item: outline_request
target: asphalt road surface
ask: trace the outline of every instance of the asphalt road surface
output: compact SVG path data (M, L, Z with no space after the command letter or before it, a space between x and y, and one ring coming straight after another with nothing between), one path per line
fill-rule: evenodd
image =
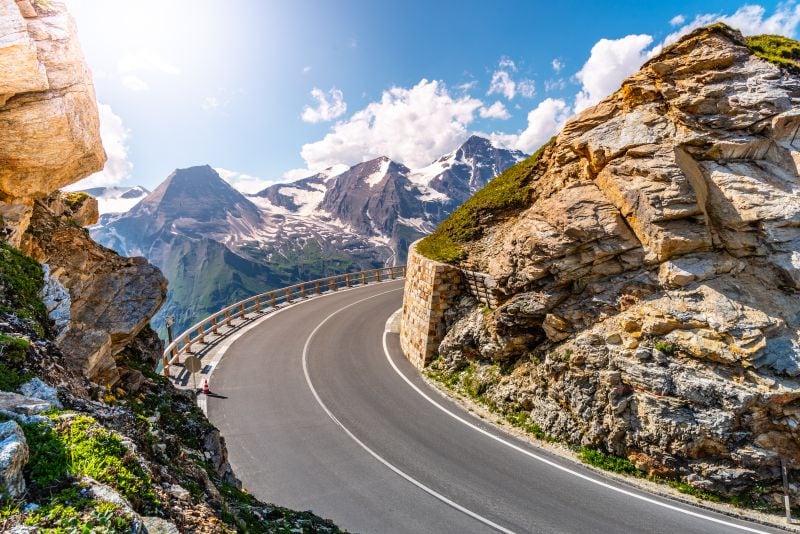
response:
M648 494L611 480L497 430L445 398L424 383L400 352L397 334L384 334L386 321L402 304L401 281L370 285L333 294L291 306L258 322L234 341L213 373L211 390L219 396L208 398L208 415L226 438L232 465L247 489L260 499L300 510L310 510L355 533L480 533L484 532L545 533L692 533L781 532Z

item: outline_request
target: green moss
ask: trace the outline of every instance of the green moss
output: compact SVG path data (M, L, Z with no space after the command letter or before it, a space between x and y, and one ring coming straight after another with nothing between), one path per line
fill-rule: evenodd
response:
M29 322L40 336L44 336L48 323L47 313L39 295L44 283L42 267L39 263L10 246L4 243L0 243L0 313L9 313Z
M69 462L66 448L60 436L49 425L42 423L23 425L23 430L30 449L30 458L24 469L25 477L41 488L47 488L60 482L69 475Z
M800 74L800 42L789 38L777 35L760 35L745 37L746 44L755 55L795 74Z
M578 457L585 463L604 470L622 474L637 476L642 476L643 474L629 459L620 457L589 447L579 447L577 450Z
M655 349L669 356L673 355L677 352L678 348L674 343L667 342L663 341L657 341L654 345Z
M529 204L531 176L544 150L554 142L555 137L525 160L511 167L495 178L458 208L429 236L420 241L417 247L419 253L431 259L449 263L453 263L463 259L465 253L462 244L479 238L482 232L482 223L499 215L523 208Z

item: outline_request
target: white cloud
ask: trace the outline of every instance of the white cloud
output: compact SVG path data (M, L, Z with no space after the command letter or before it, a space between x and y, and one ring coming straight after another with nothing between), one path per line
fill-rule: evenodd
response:
M502 57L498 64L500 69L505 70L510 70L514 72L517 72L517 67L514 61L507 57Z
M149 85L141 76L142 73L159 73L163 74L176 75L181 72L178 68L163 57L158 51L151 49L142 49L135 52L127 54L118 60L117 65L117 71L122 77L123 86L130 90L139 92L149 90Z
M545 143L560 130L571 114L570 106L562 99L547 98L528 113L528 124L525 130L517 134L510 134L494 133L489 135L490 141L499 146L520 150L531 154Z
M621 81L626 77L634 72L645 62L648 57L647 47L652 43L653 39L650 35L643 34L639 35L629 35L619 39L601 39L592 48L589 58L580 71L575 75L582 84L582 88L575 99L575 111L578 112L598 102L619 88Z
M527 98L532 98L536 95L535 83L533 80L525 79L518 82L517 87L519 93L522 97Z
M564 65L563 64L559 59L555 58L554 58L551 63L553 70L557 73L561 71Z
M487 107L481 107L479 110L479 114L481 118L501 119L502 120L508 119L511 116L503 103L499 101L495 101L491 106Z
M322 140L304 145L300 153L310 169L319 170L341 162L350 165L385 155L410 167L422 167L454 148L469 136L466 127L474 120L476 111L483 105L481 101L466 95L454 98L442 82L423 79L413 88L394 87L382 93L381 101L371 103L365 108L357 112L348 120L336 124Z
M222 104L218 98L213 96L204 97L201 103L201 108L206 111L210 111L214 110L219 109Z
M122 79L123 86L132 91L138 92L145 91L149 90L149 85L143 80L137 76L133 74L125 74Z
M343 115L346 111L347 107L343 97L342 91L334 87L327 94L319 88L314 87L311 92L312 97L318 102L316 107L307 106L303 108L302 120L309 123L326 122L337 118Z
M551 79L544 82L545 91L548 92L566 89L566 81L562 78L558 79Z
M509 100L513 99L516 94L516 84L508 72L501 70L493 72L489 90L486 95L491 95L496 93L504 95Z
M703 14L696 16L693 20L665 38L662 44L667 45L674 43L682 36L699 27L718 22L722 22L740 31L745 35L770 34L777 34L793 37L800 22L800 5L793 2L779 4L772 16L766 16L766 11L764 7L759 5L745 5L741 7L731 15L715 14Z
M257 193L275 182L263 179L244 173L223 168L215 168L220 177L240 192L247 194Z
M679 14L675 16L668 22L672 26L679 26L685 22L685 17L681 14Z
M135 52L127 54L120 58L117 64L118 71L121 73L151 71L155 71L170 74L179 74L180 70L160 54L157 50L151 49L142 49Z
M335 176L348 170L350 166L343 164L338 164L327 168L314 170L307 168L301 168L291 169L283 173L282 179L288 181L293 181L310 177L323 170L328 176Z
M133 168L133 164L128 158L128 140L131 132L124 126L121 118L115 114L109 105L98 103L101 139L108 158L103 170L88 177L70 186L71 190L80 190L95 187L119 184L128 178Z

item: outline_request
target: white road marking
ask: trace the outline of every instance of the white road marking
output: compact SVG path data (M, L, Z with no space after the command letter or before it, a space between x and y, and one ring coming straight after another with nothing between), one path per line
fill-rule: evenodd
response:
M462 506L415 479L386 460L356 437L344 424L340 422L324 403L317 392L310 378L307 363L307 356L310 343L317 331L333 317L344 310L368 300L393 292L402 290L404 288L398 288L364 298L343 307L327 316L324 320L320 322L308 337L304 345L302 355L302 365L306 381L317 402L332 421L336 424L355 442L377 460L385 466L406 480L447 505L500 532L514 534L511 530L505 528Z
M435 401L417 386L399 370L392 357L387 345L387 331L383 332L383 346L384 352L393 369L404 381L420 395L437 408L451 417L476 431L500 443L543 463L602 487L667 509L747 532L762 534L768 534L767 532L746 526L733 523L679 507L617 487L602 481L598 480L554 462L491 433L481 428L449 410ZM351 306L360 302L352 303Z

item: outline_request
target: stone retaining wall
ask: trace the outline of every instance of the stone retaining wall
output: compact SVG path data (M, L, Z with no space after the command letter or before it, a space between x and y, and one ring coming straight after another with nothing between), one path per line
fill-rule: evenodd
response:
M435 357L440 343L445 333L444 312L463 294L462 285L462 273L455 267L426 258L416 251L416 242L409 248L400 332L401 347L407 359L420 370Z

